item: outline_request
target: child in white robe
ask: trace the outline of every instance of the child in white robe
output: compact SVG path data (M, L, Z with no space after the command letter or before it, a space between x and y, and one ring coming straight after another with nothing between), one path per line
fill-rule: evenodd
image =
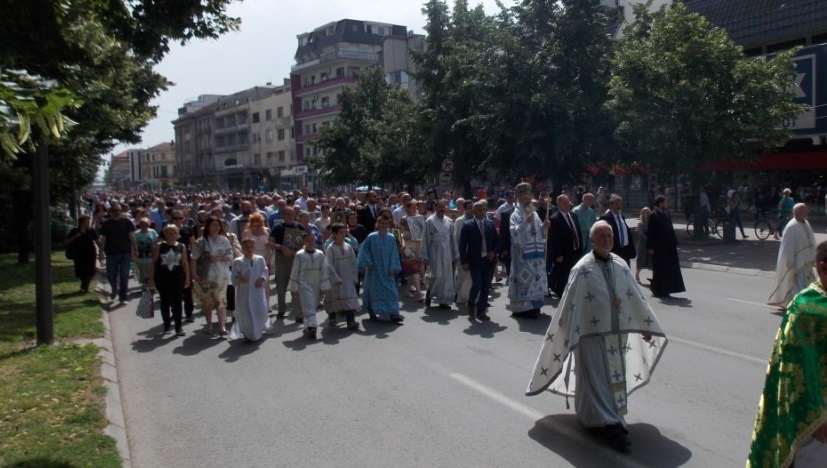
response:
M345 240L347 229L343 224L335 224L331 226L333 242L326 250L326 259L331 268L333 268L340 281L335 281L330 290L326 293L325 304L325 309L328 314L330 326L336 327L336 314L344 314L347 324L347 328L354 330L359 329L359 324L355 319L355 312L360 308L358 295L356 291L356 285L358 281L358 275L356 254L353 249Z
M302 314L305 327L304 332L309 339L315 340L318 324L316 315L321 293L330 289L331 285L331 275L332 269L327 265L324 254L319 250L315 248L315 235L310 231L303 233L304 247L296 253L289 281L287 290L295 293L299 300L297 305Z
M256 245L254 239L248 238L241 242L243 255L234 260L232 266L232 283L236 291L236 311L234 317L234 322L229 334L229 340L243 339L247 342L258 341L264 332L273 328L268 315L269 310L267 302L265 283L268 279L269 274L264 257L253 254Z

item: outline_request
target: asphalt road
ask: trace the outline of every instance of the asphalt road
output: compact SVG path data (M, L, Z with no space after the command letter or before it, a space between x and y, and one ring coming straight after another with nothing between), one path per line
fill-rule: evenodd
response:
M566 466L599 467L744 466L766 363L780 319L771 308L761 305L772 280L768 278L690 269L683 270L688 292L670 301L650 300L670 341L650 384L631 396L628 416L633 444L630 454L617 454L583 432L565 399L548 393L530 398L523 395L549 319L517 321L505 312L507 286L495 287L491 322L472 324L456 310L422 309L422 305L405 298L403 326L363 321L363 331L322 328L319 341L308 342L292 319L281 323L259 344L232 343L202 334L203 318L186 326L187 337L161 336L160 317L144 321L133 314L137 300L109 312L133 467L346 467L437 467Z

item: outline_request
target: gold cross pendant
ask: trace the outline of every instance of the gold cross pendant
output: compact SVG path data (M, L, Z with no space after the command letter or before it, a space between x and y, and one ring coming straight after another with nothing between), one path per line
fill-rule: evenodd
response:
M622 302L620 298L616 296L615 297L613 303L616 308L618 308L620 307Z

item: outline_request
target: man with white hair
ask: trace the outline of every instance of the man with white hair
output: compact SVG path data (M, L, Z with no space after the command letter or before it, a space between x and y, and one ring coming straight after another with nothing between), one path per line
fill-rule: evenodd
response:
M807 220L808 214L808 209L805 203L799 203L794 205L792 212L794 217L784 229L778 255L774 285L767 303L782 309L786 307L796 294L816 279L814 267L816 243L812 228Z
M600 220L592 226L590 236L594 250L583 256L572 269L569 280L547 330L526 394L536 395L546 391L567 397L574 396L576 415L581 424L618 451L626 451L630 443L627 435L629 431L624 416L627 412L627 399L631 393L647 383L658 362L667 340L654 312L646 301L625 261L611 252L613 244L613 229L606 221Z

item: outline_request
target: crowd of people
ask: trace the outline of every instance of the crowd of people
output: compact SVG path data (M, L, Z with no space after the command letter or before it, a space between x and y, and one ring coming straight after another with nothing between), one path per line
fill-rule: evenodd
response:
M84 215L66 243L85 243L85 253L76 260L83 289L87 291L95 263L88 253L99 243L99 260L105 263L111 299L126 303L130 270L142 287L154 286L162 298L162 316L178 317L191 322L195 303L201 306L207 332L227 336L226 315L237 310L232 262L242 256L242 241L251 238L253 255L263 259L267 278L263 283L264 304L269 311L272 292L276 297L277 319L285 319L290 304L295 319L302 321L312 306L306 291L293 276L297 260L304 266L307 256L324 259L317 302L324 304L324 295L339 297L341 284L354 283L355 298L346 297L334 302L348 304L349 310L336 312L356 314L360 310L399 322L398 308L383 305L400 294L390 291L404 285L403 294L442 309L460 307L472 317L486 320L490 287L494 278L508 281L511 312L518 317L537 318L546 295L561 297L574 264L592 250L589 231L596 221L605 220L615 232L612 250L628 264L638 255L636 278L640 283L640 268L652 268L651 288L656 296L665 296L685 290L676 259L677 249L666 197L658 196L652 213L643 212L637 228L637 243L623 215L623 198L600 189L598 194L577 193L580 203L574 206L565 192L552 201L543 191L538 199L530 184L523 183L512 189L504 188L501 199L464 199L430 190L416 198L409 193L359 192L335 197L311 196L306 188L291 194L163 193L89 193L88 215ZM163 297L177 293L158 288L155 276L165 276L160 265L182 278L182 309ZM177 243L168 244L163 228L174 225L178 233ZM338 274L334 264L345 262L344 257L356 260L355 274L344 266ZM173 267L170 248L186 259ZM375 273L376 262L386 262L382 276ZM304 233L310 233L313 242L305 246ZM338 246L334 256L329 252L334 243ZM387 219L388 226L380 225L379 219Z
M67 238L67 255L74 260L81 291L88 292L98 264L105 265L110 300L126 303L130 271L142 288L158 291L164 334L184 335L183 322L193 323L196 303L205 318L204 333L232 340L256 341L290 314L310 341L318 338L319 310L327 314L327 326L359 329L358 315L363 311L372 320L401 323L400 300L402 295L438 309L459 309L472 321L489 322L491 283L505 279L508 289L508 311L519 320L539 317L549 295L558 299L526 392L530 396L546 391L575 398L575 411L582 425L616 449L626 451L631 443L625 418L628 395L648 382L668 341L641 289L641 269L651 269L650 290L654 298L684 291L667 195L655 195L642 210L634 231L627 223L620 195L607 193L562 193L552 200L525 181L489 200L482 196L467 200L431 190L419 195L370 191L333 197L311 196L306 189L291 194L163 193L89 193L89 206ZM817 248L805 204L793 202L788 192L779 202L778 219L789 215L779 252L778 274L769 303L786 310L770 363L748 466L823 466L827 443L826 366L827 341L824 337L827 291L827 242ZM801 385L779 385L792 372ZM271 295L276 295L275 316L271 316Z

